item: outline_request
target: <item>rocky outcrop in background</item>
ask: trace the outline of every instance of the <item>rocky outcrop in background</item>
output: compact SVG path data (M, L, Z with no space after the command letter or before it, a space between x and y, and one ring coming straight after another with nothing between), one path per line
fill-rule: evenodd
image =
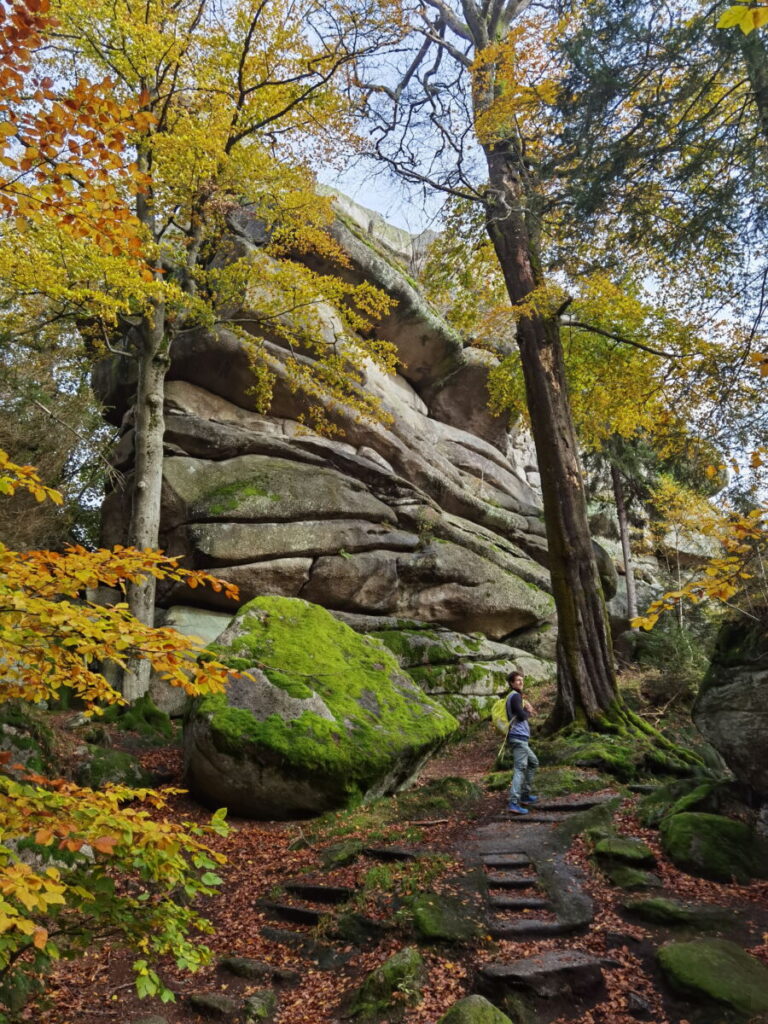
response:
M377 333L396 344L402 365L394 376L368 366L366 388L380 400L387 422L362 421L353 411L333 410L341 439L323 438L299 422L307 400L290 390L279 370L270 416L255 413L249 357L239 338L228 330L187 332L173 348L166 395L166 441L161 544L166 550L239 585L242 602L263 594L301 598L329 609L357 629L378 635L431 692L448 697L454 711L481 705L503 687L503 674L521 663L538 679L552 674L552 648L541 650L541 629L554 621L536 465L528 435L488 411L487 379L492 358L464 344L423 299L407 274L407 234L395 232L376 239L367 233L366 212L347 202L332 231L351 259L351 279L376 283L397 302L392 312L377 327ZM122 427L115 462L130 477L133 453L132 366L116 358L99 365L93 382L113 421ZM177 586L159 594L170 623L190 620L189 606L218 614L208 623L195 613L193 630L208 639L222 628L221 613L236 612L220 594ZM103 511L103 542L108 545L124 541L129 511L123 491L109 493ZM258 228L241 215L231 225L241 248L258 245ZM338 318L328 307L321 312L330 332ZM268 340L267 351L279 361L285 351Z
M702 684L693 709L694 721L700 731L722 756L738 781L747 786L764 807L763 829L768 835L768 749L765 742L768 718L768 609L759 609L756 617L744 617L728 623L721 629L710 669Z

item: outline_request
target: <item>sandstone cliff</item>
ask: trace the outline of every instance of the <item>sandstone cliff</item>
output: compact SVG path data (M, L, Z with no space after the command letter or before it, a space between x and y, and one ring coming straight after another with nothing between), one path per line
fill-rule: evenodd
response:
M161 544L170 552L239 584L242 602L263 594L303 598L326 607L359 631L377 633L430 693L445 696L454 707L485 701L503 687L503 674L525 657L525 670L543 679L552 667L523 649L551 659L553 611L535 460L528 436L488 411L486 385L491 357L465 345L424 300L408 273L414 240L404 232L380 232L365 210L346 202L331 231L350 257L349 279L376 283L396 301L392 312L375 330L397 346L401 366L391 377L370 365L365 386L379 398L387 423L365 421L343 408L332 413L342 430L339 440L322 437L298 422L307 400L290 390L279 368L286 351L269 339L265 345L279 372L270 416L254 412L252 368L240 339L229 330L190 330L174 345L166 395L166 450ZM115 461L130 480L133 446L131 365L115 358L98 365L93 384L121 433ZM180 605L235 614L219 594L178 588L160 593L160 601L175 622L194 621L193 631L214 636L226 620L185 615ZM109 545L124 541L129 511L124 490L106 496L102 540ZM230 221L238 252L261 244L258 226L242 214ZM323 323L333 332L334 310L323 309Z

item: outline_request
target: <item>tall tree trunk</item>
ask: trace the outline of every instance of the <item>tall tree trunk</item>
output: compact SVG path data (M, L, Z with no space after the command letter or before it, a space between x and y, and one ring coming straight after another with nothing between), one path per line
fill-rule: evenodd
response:
M169 364L169 342L165 335L165 319L162 305L157 305L143 326L139 345L137 390L135 410L135 472L128 543L140 549L157 548L159 536L163 463L164 413L164 383ZM142 582L128 586L128 603L133 615L145 624L154 625L156 582L154 576L147 576ZM123 696L132 701L144 695L149 688L150 664L142 659L131 659L123 680Z
M553 591L558 617L558 695L547 727L554 730L578 720L597 725L618 701L611 640L607 622L605 604L589 531L582 473L569 401L557 317L534 314L520 318L517 335L525 382L526 396L540 471ZM530 199L520 186L522 168L512 149L502 144L485 148L489 172L487 231L495 249L512 304L522 303L541 282L534 227L531 231Z
M625 576L627 595L627 604L628 618L632 620L638 616L635 579L630 546L628 523L623 483L620 471L612 461L610 465L614 497L616 506L625 571Z

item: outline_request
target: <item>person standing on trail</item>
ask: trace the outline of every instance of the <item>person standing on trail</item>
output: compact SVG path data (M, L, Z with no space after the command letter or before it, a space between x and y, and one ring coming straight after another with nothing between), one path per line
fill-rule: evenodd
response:
M511 813L523 815L528 813L528 808L522 805L535 803L539 798L532 793L533 778L540 762L529 745L530 733L529 717L536 712L531 704L523 699L524 677L521 672L513 671L508 678L510 692L506 700L507 717L509 721L506 743L512 756L514 768L507 807Z

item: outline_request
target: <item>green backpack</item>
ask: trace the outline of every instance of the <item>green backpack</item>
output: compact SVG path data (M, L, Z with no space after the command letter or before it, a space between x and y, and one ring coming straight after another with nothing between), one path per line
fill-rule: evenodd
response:
M492 706L491 711L491 719L496 729L500 732L506 735L510 723L507 714L507 696L498 699Z

